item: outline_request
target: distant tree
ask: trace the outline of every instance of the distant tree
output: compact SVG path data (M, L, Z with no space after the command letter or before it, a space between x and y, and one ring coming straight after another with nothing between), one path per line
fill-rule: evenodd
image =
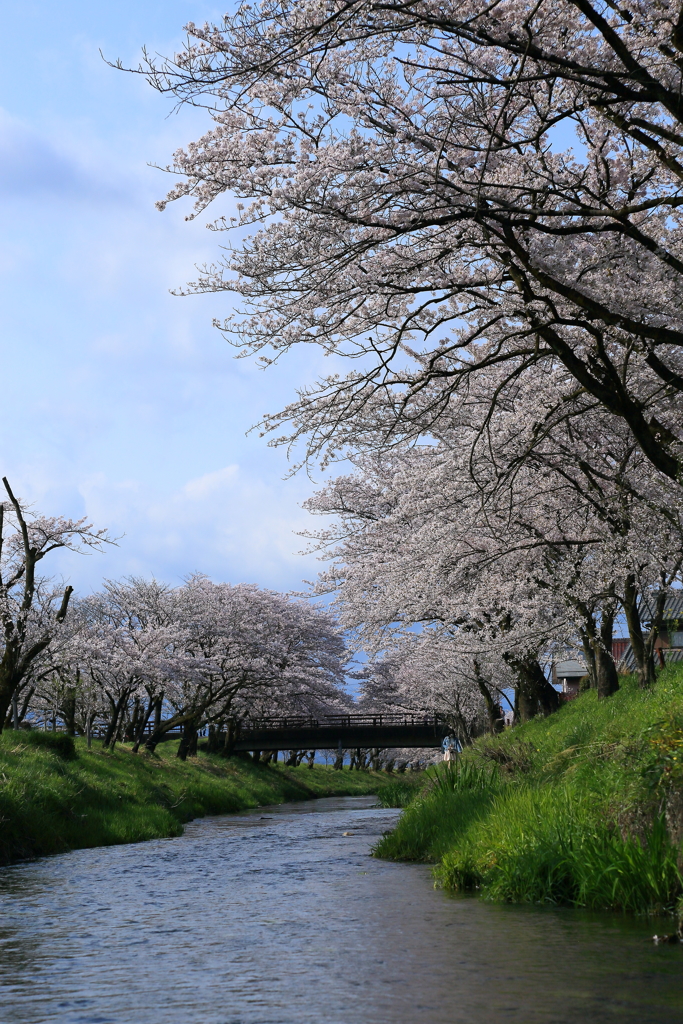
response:
M64 622L73 588L67 585L58 601L54 596L40 602L38 595L46 591L36 573L37 567L44 557L60 547L80 552L86 548L99 550L109 539L104 529L95 529L85 518L77 521L60 517L47 517L31 513L27 505L16 498L7 480L2 478L9 500L0 504L0 729L1 732L14 696L38 659L46 650Z

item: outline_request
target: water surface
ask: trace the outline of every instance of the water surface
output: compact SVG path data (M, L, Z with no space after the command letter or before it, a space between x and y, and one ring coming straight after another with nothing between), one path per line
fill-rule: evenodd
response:
M386 863L368 857L370 847L400 812L372 807L373 797L316 800L192 822L180 839L74 852L0 870L0 1021L4 1024L343 1024L609 1024L683 1024L683 946L653 946L649 938L659 923L558 909L488 905L474 898L454 898L434 889L429 867Z

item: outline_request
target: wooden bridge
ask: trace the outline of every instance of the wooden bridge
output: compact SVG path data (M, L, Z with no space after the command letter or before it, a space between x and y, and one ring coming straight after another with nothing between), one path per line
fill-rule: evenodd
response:
M242 722L237 734L234 749L238 751L259 750L264 751L303 749L401 748L410 747L425 748L441 746L442 741L452 730L435 716L401 714L379 714L375 715L332 715L316 717L292 717L255 719Z
M409 714L381 714L357 715L350 714L312 717L297 716L252 719L239 723L233 747L234 751L259 751L376 748L433 748L441 745L442 740L453 731L436 716ZM179 739L181 734L175 731L165 734L164 740Z

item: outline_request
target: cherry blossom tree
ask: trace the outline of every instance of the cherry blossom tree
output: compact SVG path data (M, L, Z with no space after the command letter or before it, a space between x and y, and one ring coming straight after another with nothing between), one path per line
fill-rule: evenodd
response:
M654 471L624 425L596 406L577 416L546 417L543 431L538 431L538 407L550 408L547 392L562 389L556 375L537 372L516 386L493 420L487 415L490 404L480 384L441 417L431 443L355 459L358 472L334 480L307 504L311 511L338 515L338 525L317 534L317 544L330 552L333 567L323 574L317 589L337 593L342 621L357 630L360 644L380 649L421 624L449 639L453 655L461 658L460 678L479 683L486 677L480 666L493 655L514 673L521 718L558 706L538 659L567 644L583 646L590 673L601 697L619 688L612 650L613 623L620 608L625 609L636 652L639 628L638 600L656 595L659 602L679 579L683 548L683 510L679 485ZM651 657L656 625L636 659L643 684L652 682ZM488 389L495 390L500 378L489 371Z
M341 525L319 541L338 547L318 589L338 592L345 621L375 651L419 625L449 639L469 667L504 663L515 676L520 715L551 710L554 699L540 666L541 654L565 643L581 645L598 692L605 697L619 686L611 646L615 617L624 612L641 683L654 679L653 650L665 597L680 581L682 558L680 501L683 369L681 185L683 19L672 0L639 0L622 6L590 0L433 1L261 0L212 25L188 26L188 46L171 61L147 60L140 69L156 88L208 109L212 123L203 137L175 155L171 169L182 178L162 203L190 198L196 216L211 208L211 229L232 232L236 242L214 266L204 267L188 291L234 291L244 299L239 313L218 324L245 354L257 353L265 366L299 343L315 344L334 359L332 371L263 423L282 442L306 441L305 458L328 461L350 454L358 471L329 485L309 507L339 515ZM644 630L641 609L654 609Z
M266 591L252 585L215 584L202 575L194 575L178 592L178 621L183 634L183 657L166 683L165 696L174 713L152 733L146 745L152 751L165 732L181 725L184 735L178 755L183 757L196 748L197 729L203 724L212 723L225 728L227 753L235 740L241 720L258 714L297 710L313 711L325 704L332 706L339 700L344 683L345 647L338 628L328 615L308 605L272 591Z
M244 298L243 314L221 325L248 352L260 353L266 365L302 341L355 360L349 373L334 372L265 424L273 430L286 420L288 438L307 437L309 456L357 450L381 417L386 441L421 436L482 370L501 365L512 382L539 364L563 367L574 385L561 399L581 407L585 395L626 424L633 440L658 472L677 481L682 433L681 188L681 7L670 0L637 0L623 5L587 0L466 0L462 2L345 0L263 0L241 7L217 25L188 26L188 46L170 61L148 60L140 69L159 90L209 110L213 123L204 136L176 155L171 169L182 177L165 202L191 197L197 215L211 206L215 231L238 229L237 241L215 265L203 269L190 291L234 290ZM219 202L226 196L245 201L236 210Z
M111 750L120 739L129 741L135 754L143 742L150 752L171 732L183 732L178 754L183 759L197 751L197 730L211 724L213 737L225 731L224 751L230 754L242 720L282 714L312 714L348 710L350 699L345 689L346 648L341 630L332 616L307 602L254 586L215 583L198 573L176 588L140 577L106 582L103 591L76 601L57 645L53 638L32 678L25 704L34 717L60 717L69 732L82 731L90 742L94 725L103 732L103 746Z
M36 574L38 564L53 551L60 548L67 548L74 551L99 550L110 541L104 529L96 529L85 519L77 520L33 514L26 504L16 498L7 480L2 480L9 500L0 504L0 646L0 732L4 726L13 698L18 696L22 684L36 667L36 662L52 642L64 622L73 588L66 585L59 599Z
M390 653L371 663L362 683L360 709L436 714L451 727L452 732L464 746L484 731L499 732L503 726L501 704L507 701L504 689L513 685L512 677L501 660L494 664L490 659L464 657L447 633L431 630L419 635L410 635Z
M172 671L184 638L173 617L173 595L171 589L157 583L134 579L106 582L104 591L79 601L80 628L75 638L72 664L67 668L85 678L101 693L100 705L108 709L99 716L105 721L104 747L112 749L120 736L132 740L136 753L152 713L156 710L160 714L167 674Z

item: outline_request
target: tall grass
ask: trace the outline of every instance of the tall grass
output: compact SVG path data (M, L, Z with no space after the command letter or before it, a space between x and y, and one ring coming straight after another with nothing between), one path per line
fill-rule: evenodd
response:
M419 783L410 781L396 780L389 782L378 791L377 796L379 805L386 808L405 808L415 797L418 792L420 787Z
M453 763L446 762L427 771L424 785L408 806L394 829L383 836L373 850L375 856L398 860L437 861L447 852L455 838L481 817L500 785L495 770L457 761Z
M443 858L438 877L447 888L461 891L477 887L488 899L525 903L563 903L581 907L639 911L672 910L683 887L683 880L677 863L678 851L668 837L663 817L659 814L641 838L622 836L616 827L597 815L594 802L565 785L548 785L543 788L508 786L492 803L484 820L479 820Z
M488 899L642 911L671 910L683 893L683 853L679 847L679 830L667 831L666 808L682 802L683 786L683 666L672 666L663 671L653 691L640 691L633 680L626 680L619 693L600 703L591 691L547 719L534 721L495 738L482 739L452 766L441 764L407 808L393 831L384 836L374 851L378 857L435 862L438 883L454 891L477 891Z

